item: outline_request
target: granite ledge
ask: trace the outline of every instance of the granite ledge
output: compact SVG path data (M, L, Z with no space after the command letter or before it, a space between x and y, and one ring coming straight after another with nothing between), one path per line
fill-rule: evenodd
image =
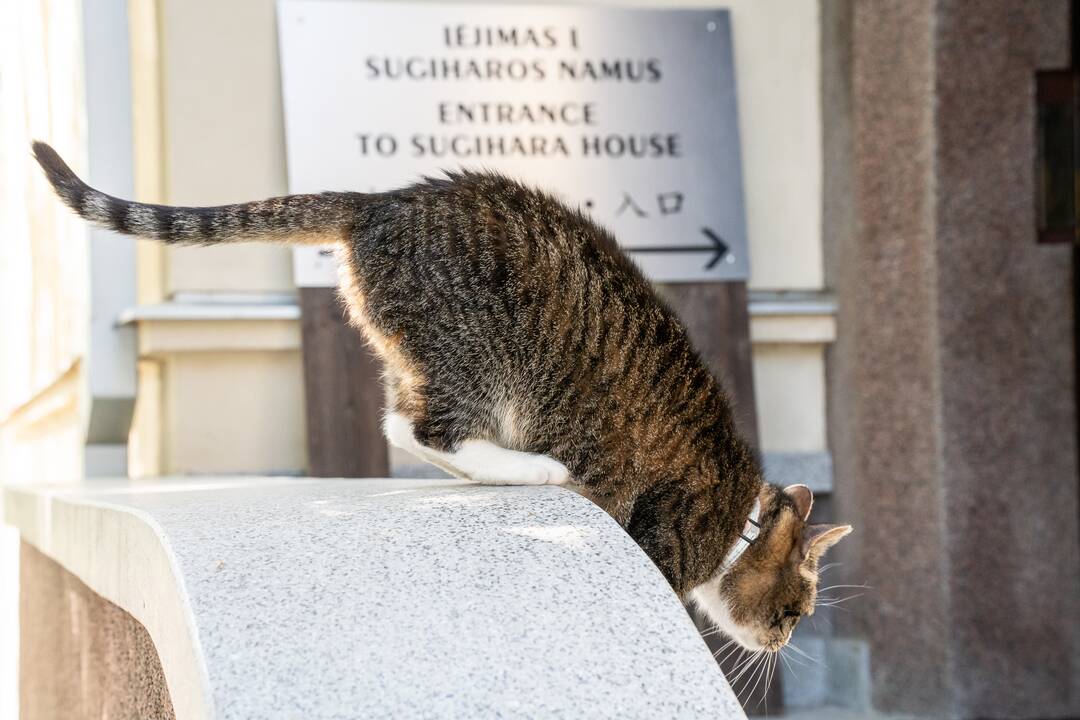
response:
M7 487L4 492L5 518L31 543L141 622L155 642L178 718L535 717L746 717L681 605L652 563L605 513L572 492L556 487L485 487L444 480L324 480L281 478L203 478L152 481L96 481L74 486Z

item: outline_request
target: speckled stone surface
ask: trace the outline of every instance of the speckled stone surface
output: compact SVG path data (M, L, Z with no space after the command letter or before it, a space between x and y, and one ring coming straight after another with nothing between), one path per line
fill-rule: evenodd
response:
M201 482L191 490L179 483L167 488L93 492L93 502L137 510L157 523L174 552L189 597L206 664L215 716L222 718L529 717L743 718L743 713L681 605L652 563L607 515L574 493L555 487L485 487L440 480ZM63 502L80 501L68 493Z

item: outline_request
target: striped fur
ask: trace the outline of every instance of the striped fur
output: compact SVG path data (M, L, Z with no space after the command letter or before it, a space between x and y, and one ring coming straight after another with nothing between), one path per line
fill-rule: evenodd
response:
M331 244L344 240L357 208L366 196L356 193L329 193L287 196L256 202L210 207L177 207L141 203L115 198L89 186L76 176L53 148L43 142L34 142L32 151L59 197L84 219L117 232L180 245L201 245L253 241L299 244Z
M555 459L569 470L573 487L609 512L647 552L680 596L692 596L741 642L772 647L789 635L797 614L812 612L818 552L805 553L806 498L765 484L756 456L736 431L728 397L692 346L684 327L606 230L551 196L495 174L462 172L381 194L323 193L211 208L176 208L122 201L90 188L76 177L50 147L37 142L34 152L60 197L84 218L121 232L187 245L256 240L287 242L338 242L342 294L352 320L385 363L389 408L435 458L452 453L471 440ZM763 524L760 540L726 573L721 561L738 538L755 499L761 500Z

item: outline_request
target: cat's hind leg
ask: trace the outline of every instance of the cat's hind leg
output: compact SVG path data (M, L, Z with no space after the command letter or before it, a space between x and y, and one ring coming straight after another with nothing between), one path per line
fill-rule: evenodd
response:
M383 427L384 435L391 444L441 469L450 474L464 479L468 479L461 471L449 464L442 462L440 458L434 456L433 452L421 445L415 437L412 421L399 412L387 411L383 421Z
M483 484L502 485L527 485L564 484L569 478L569 473L563 464L548 456L506 449L486 440L468 439L461 441L454 451L443 451L423 445L416 438L412 421L403 414L391 411L384 418L384 432L391 443L459 477Z
M504 485L525 485L564 484L569 478L568 470L563 464L548 456L506 449L486 440L467 440L462 442L457 451L442 458L460 469L469 479L483 484Z

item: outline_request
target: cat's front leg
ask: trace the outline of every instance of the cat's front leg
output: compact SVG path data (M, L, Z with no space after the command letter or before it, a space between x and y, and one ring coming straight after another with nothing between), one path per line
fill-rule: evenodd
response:
M462 441L454 452L447 452L425 446L416 440L412 422L401 413L391 412L386 415L384 422L384 432L391 443L456 476L483 484L502 485L528 485L563 484L569 480L569 472L563 464L548 456L506 449L486 440L473 439Z

